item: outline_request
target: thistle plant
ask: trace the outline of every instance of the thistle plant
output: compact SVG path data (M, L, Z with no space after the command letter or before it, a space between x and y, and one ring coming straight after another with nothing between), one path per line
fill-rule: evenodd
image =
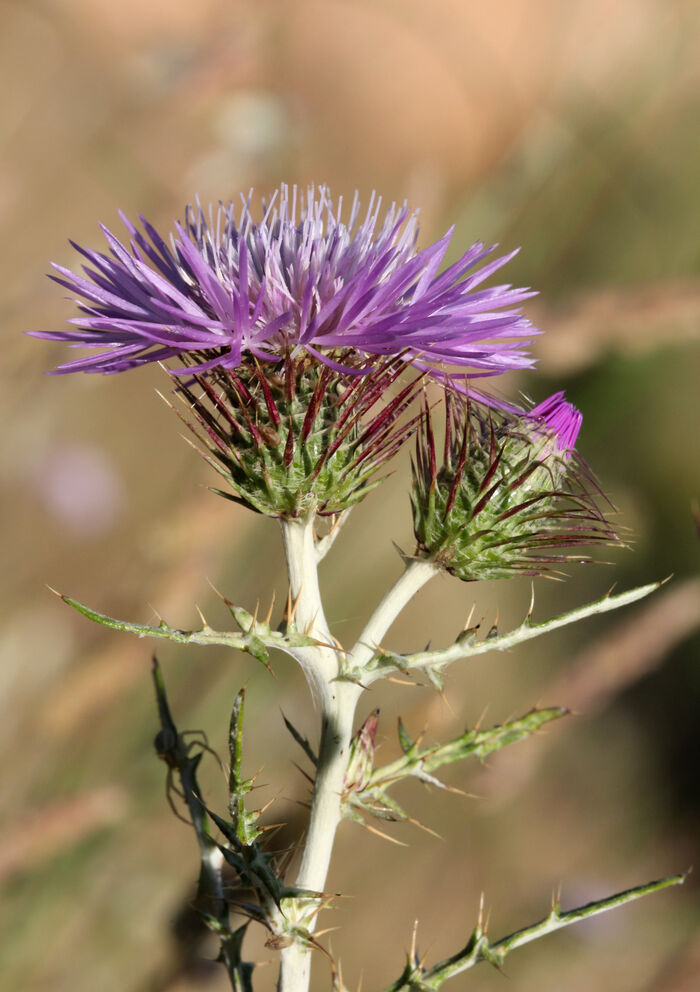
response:
M443 571L463 582L558 573L569 564L589 561L587 549L621 543L605 496L575 448L582 416L559 392L536 406L507 404L482 388L480 380L534 364L527 349L538 332L519 309L532 291L484 282L509 260L476 243L454 263L441 270L452 233L427 248L417 250L417 216L394 205L382 216L380 199L373 197L364 216L356 196L346 220L326 189L290 190L282 186L256 216L250 198L214 209L190 208L167 241L142 217L138 228L125 217L126 243L104 228L108 252L74 246L85 260L81 275L57 265L56 281L70 291L79 309L71 330L36 332L38 336L89 349L87 354L59 366L58 372L119 373L150 362L165 363L173 389L172 405L194 435L194 444L219 475L216 493L280 523L290 591L281 620L227 603L235 628L182 630L162 620L153 627L110 618L65 595L63 600L92 620L111 628L183 644L220 644L248 654L269 669L273 650L302 666L321 717L318 738L310 741L286 719L286 725L308 762L312 793L305 833L292 852L275 853L261 812L248 806L252 782L243 777L244 690L232 691L227 810L215 810L198 784L198 767L210 749L203 738L179 731L168 703L163 672L153 661L159 723L155 749L167 767L168 797L194 828L201 861L195 910L220 940L220 959L235 990L253 989L254 965L244 959L247 927L265 927L270 952L278 955L280 992L306 992L314 950L323 946L319 919L333 901L326 884L336 831L344 818L386 833L395 821L413 819L392 794L395 784L409 778L443 789L442 766L488 755L526 738L567 713L562 707L537 709L495 727L468 729L451 741L427 745L398 724L399 758L383 766L376 761L377 712L356 728L356 705L376 681L416 672L442 692L447 666L486 652L505 650L567 624L641 600L659 584L611 595L546 622L532 622L532 605L521 625L504 634L494 626L485 636L469 621L448 648L400 654L390 647L389 628L420 588ZM367 620L355 644L342 644L324 612L317 570L357 502L375 493L385 468L414 444L411 492L415 549L401 554L404 571ZM556 904L542 921L492 941L481 918L464 945L445 961L429 964L412 951L387 992L427 992L484 960L500 968L509 951L570 924L684 880L674 875L566 912ZM339 992L346 987L334 963L329 982ZM236 876L235 888L225 881L224 867Z

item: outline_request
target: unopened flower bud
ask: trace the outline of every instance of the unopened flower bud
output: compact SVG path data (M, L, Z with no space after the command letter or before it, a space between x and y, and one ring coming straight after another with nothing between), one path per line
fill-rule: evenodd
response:
M574 447L582 415L558 393L521 417L484 409L446 390L446 430L442 465L438 467L431 413L426 404L418 434L413 476L412 507L419 555L429 559L465 581L551 572L553 564L591 560L578 553L562 553L560 549L620 542L598 505L601 492Z

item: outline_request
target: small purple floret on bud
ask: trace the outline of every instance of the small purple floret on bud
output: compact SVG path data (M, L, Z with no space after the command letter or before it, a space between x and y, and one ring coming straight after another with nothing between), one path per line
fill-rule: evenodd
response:
M541 424L545 431L551 434L558 452L568 460L574 450L583 419L580 411L564 398L564 392L560 391L549 397L529 411L528 417L535 422Z

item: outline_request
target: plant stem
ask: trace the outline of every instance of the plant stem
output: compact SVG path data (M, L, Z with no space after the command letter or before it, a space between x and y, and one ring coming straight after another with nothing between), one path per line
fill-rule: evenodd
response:
M341 803L344 774L346 769L356 703L361 691L357 686L334 681L339 669L339 654L334 648L323 646L332 644L332 638L323 609L318 582L316 550L314 544L312 519L281 521L296 628L315 636L322 644L300 650L298 656L321 711L321 738L307 834L299 870L295 883L297 888L321 893L324 889L336 831L342 814ZM310 949L296 941L282 951L278 987L281 992L307 992L310 976ZM315 926L318 902L300 899L288 912L312 934Z
M371 659L384 636L403 609L418 591L439 572L439 568L430 561L418 559L412 559L407 562L404 572L377 607L360 635L347 660L347 667L354 670L362 668Z
M321 709L321 738L307 834L295 887L320 894L324 892L336 831L342 816L342 795L352 733L355 708L363 687L350 682L336 681L339 670L340 652L331 646L334 642L324 614L319 588L312 520L282 520L282 528L296 628L319 639L320 645L298 649L297 655ZM411 561L396 584L379 605L365 627L352 653L354 662L361 663L372 657L376 646L408 601L437 571L431 563ZM310 949L298 940L282 950L278 992L307 992L310 978ZM305 927L309 935L313 934L320 899L310 901L301 897L288 911L291 920Z
M332 682L338 672L338 658L336 650L332 647L333 640L325 617L319 588L316 553L313 532L313 518L299 519L285 519L281 521L284 547L288 571L293 620L297 630L316 638L321 644L300 649L296 654L309 683L315 700L319 700L324 714L331 704L329 693Z

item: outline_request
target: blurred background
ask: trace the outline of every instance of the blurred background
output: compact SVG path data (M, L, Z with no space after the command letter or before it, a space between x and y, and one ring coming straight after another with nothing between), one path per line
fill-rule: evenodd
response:
M65 350L22 336L24 329L57 329L73 311L45 276L49 260L77 264L67 239L101 247L99 220L118 230L118 207L167 228L198 192L205 203L287 183L329 182L335 195L380 193L421 208L424 245L455 223L454 254L478 238L524 249L509 267L509 279L541 290L527 312L547 332L535 345L540 371L500 384L513 397L524 389L537 401L562 386L585 415L580 445L634 533L634 547L559 584L537 580L535 616L541 619L604 593L673 574L673 580L648 602L450 671L445 702L426 688L373 689L358 716L381 706L381 759L393 757L398 712L410 731L444 739L479 721L494 724L539 704L566 704L578 715L476 767L453 767L448 780L479 798L435 795L408 786L399 797L441 840L406 825L392 831L408 848L394 846L348 823L342 827L329 888L348 894L326 923L343 928L327 939L350 987L381 988L399 975L416 917L420 950L433 961L457 949L472 929L483 889L494 938L542 917L560 883L565 908L697 864L700 851L700 710L698 533L691 506L700 493L700 6L691 0L494 0L256 0L4 0L0 5L3 372L0 513L4 530L0 638L0 743L3 749L0 854L3 988L44 992L166 992L226 988L224 975L206 962L215 952L186 912L197 868L193 837L164 802L164 769L151 750L156 724L149 671L152 644L95 627L50 596L46 583L113 615L150 623L157 611L178 627L196 625L195 600L215 627L227 622L208 581L246 608L285 592L278 528L210 495L206 467L180 438L173 415L154 393L168 385L157 368L115 377L44 377ZM700 986L700 904L694 877L684 886L520 950L506 963L511 987L519 992L687 992ZM278 658L275 682L243 656L166 645L158 649L181 728L206 728L212 745L223 751L232 695L248 682L248 770L270 785L260 797L279 797L268 815L301 832L307 789L279 709L313 737L316 723L300 673ZM347 642L401 564L389 541L411 548L406 464L355 514L323 567L327 611L338 638ZM475 601L477 616L513 625L528 608L529 582L472 588L446 578L427 587L391 634L391 646L405 650L451 641ZM453 984L488 992L505 987L503 977L484 966ZM212 760L204 773L212 803L224 804L224 780ZM275 959L251 930L247 955L257 961ZM328 988L327 963L319 955L314 988ZM257 972L259 988L273 988L276 967Z

